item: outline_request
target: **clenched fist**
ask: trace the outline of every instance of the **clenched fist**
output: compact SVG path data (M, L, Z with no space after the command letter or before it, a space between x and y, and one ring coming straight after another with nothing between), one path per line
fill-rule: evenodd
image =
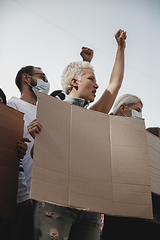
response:
M126 42L125 41L127 37L126 32L123 30L119 29L115 35L116 40L118 44L118 48L123 49L126 47Z

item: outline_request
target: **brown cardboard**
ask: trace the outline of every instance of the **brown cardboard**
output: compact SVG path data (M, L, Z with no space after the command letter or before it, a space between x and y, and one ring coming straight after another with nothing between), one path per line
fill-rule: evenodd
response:
M71 106L71 126L70 145L71 149L70 154L70 185L69 204L75 207L79 207L83 209L88 209L91 211L95 211L95 205L96 207L96 211L100 212L107 211L111 214L112 206L112 193L111 174L111 170L109 137L109 120L107 123L105 114L97 114L93 111L85 109L75 106Z
M147 134L148 152L149 162L150 172L151 190L153 192L159 195L160 195L160 138L154 135L149 132L145 133Z
M22 140L23 134L23 114L20 112L1 103L0 104L0 115L1 113L0 120L0 216L6 217L13 218L15 214L16 205L17 191L18 182L19 162L19 158L17 150L17 141Z
M37 135L36 138L34 150L34 158L32 170L32 191L31 196L34 198L39 200L55 202L63 205L67 205L68 203L69 174L70 144L70 108L69 104L57 100L55 109L52 97L47 97L42 94L39 100L40 104L38 104L37 115L43 125L43 129L40 135Z
M40 93L38 97L39 102L38 107L37 118L42 122L42 133L36 136L34 154L34 158L32 171L31 198L41 201L45 201L75 208L112 215L145 218L152 218L152 209L148 157L145 125L143 120L137 119L131 119L123 117L117 117L81 108L64 102L44 94Z
M113 193L113 200L114 214L124 216L122 215L128 216L149 218L147 217L151 215L150 181L149 174L148 157L146 137L146 132L143 120L132 118L132 119L123 117L109 116L110 120L110 125L111 153L112 171Z

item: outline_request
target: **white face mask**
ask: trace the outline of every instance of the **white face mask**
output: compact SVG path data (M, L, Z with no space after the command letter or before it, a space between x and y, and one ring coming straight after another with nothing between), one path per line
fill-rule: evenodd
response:
M50 88L50 84L47 82L45 82L41 79L36 79L37 81L37 85L36 86L32 86L32 85L28 83L29 87L30 85L33 91L36 96L38 95L38 92L42 92L46 94L48 94Z
M142 113L135 110L131 109L127 106L126 107L131 110L132 114L130 117L135 118L142 118ZM126 116L126 115L125 114L125 116Z
M136 118L142 118L142 113L135 110L132 110L132 114L131 117Z

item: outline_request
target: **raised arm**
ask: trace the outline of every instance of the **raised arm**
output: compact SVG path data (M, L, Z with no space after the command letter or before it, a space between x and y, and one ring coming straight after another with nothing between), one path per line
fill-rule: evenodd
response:
M104 92L101 97L90 109L108 114L115 100L122 83L123 78L124 74L124 50L126 46L125 39L126 41L126 32L120 29L115 35L115 36L118 46L116 57L113 69L111 75L109 84L107 88Z
M84 62L85 61L86 61L90 63L93 57L93 55L94 53L92 49L86 47L82 47L82 50L80 54Z

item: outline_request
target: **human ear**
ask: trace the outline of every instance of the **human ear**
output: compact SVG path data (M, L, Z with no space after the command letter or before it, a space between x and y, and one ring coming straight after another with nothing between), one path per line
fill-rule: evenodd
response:
M78 87L78 80L77 80L74 78L72 78L71 81L71 85L76 88Z
M28 76L26 73L23 73L22 76L22 81L23 81L28 84L29 83Z
M120 113L123 115L124 115L125 109L125 105L123 103L119 108Z

